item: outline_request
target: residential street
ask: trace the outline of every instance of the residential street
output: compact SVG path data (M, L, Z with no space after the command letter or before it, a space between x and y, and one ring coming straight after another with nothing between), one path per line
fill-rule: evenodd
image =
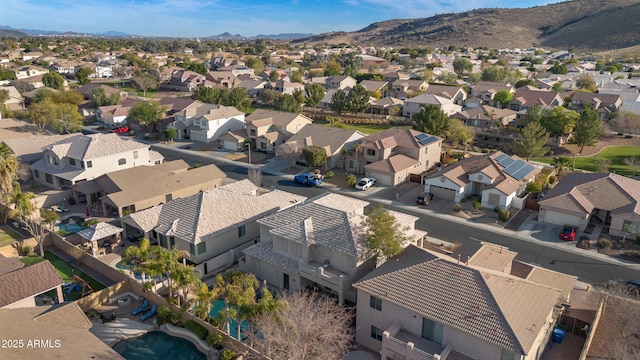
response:
M410 204L404 204L374 197L369 193L356 193L342 192L334 187L326 186L317 188L302 186L294 183L290 177L263 173L263 187L268 188L272 187L309 197L328 191L339 192L348 196L356 196L372 203L372 207L381 202L385 207L419 217L415 228L429 232L429 237L452 243L462 243L468 241L486 241L505 246L518 253L517 259L526 262L530 262L557 271L578 276L580 281L595 284L615 279L640 279L640 266L634 264L628 265L602 255L589 253L584 250L566 246L571 244L561 244L539 240L527 235L487 225L469 223L462 219L447 215L436 214L427 209ZM247 172L245 164L235 163L209 155L165 145L152 145L152 149L161 152L166 161L182 159L191 164L215 164L232 179L237 180L246 178Z

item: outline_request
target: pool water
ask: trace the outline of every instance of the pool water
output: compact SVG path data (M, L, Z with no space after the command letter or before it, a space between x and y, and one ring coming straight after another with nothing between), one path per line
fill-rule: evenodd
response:
M60 223L56 225L59 229L71 234L76 233L86 228L86 227L81 226L85 220L84 218L77 216L71 216Z
M131 270L133 267L133 265L129 263L122 260L114 264L117 269L127 270ZM137 280L142 280L142 274L138 272L132 272L134 276ZM163 276L156 278L160 281L162 281L166 280L166 275L161 275ZM146 276L146 281L152 279L148 276Z
M170 359L183 360L206 360L206 355L199 351L197 347L191 342L185 339L172 336L161 331L150 331L138 337L125 339L115 344L113 348L115 351L127 360Z
M224 313L224 300L220 299L214 301L210 313L210 318L216 318L222 313L220 312ZM236 319L230 319L230 336L237 340L238 334L238 327ZM243 343L246 341L246 334L249 330L249 323L244 319L240 324L240 329ZM226 324L222 324L221 328L226 331Z

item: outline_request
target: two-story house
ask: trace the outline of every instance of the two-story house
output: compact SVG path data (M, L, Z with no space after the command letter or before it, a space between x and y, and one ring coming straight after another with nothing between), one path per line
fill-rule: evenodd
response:
M487 129L498 126L508 126L516 119L517 113L510 109L501 109L493 107L489 105L483 105L475 108L468 108L451 116L451 118L456 118L462 120L465 125L483 129Z
M492 102L496 93L500 91L506 90L515 95L516 90L510 83L506 82L482 81L478 81L471 89L471 96L478 99L482 100L484 104L488 104L493 105Z
M277 145L283 143L305 126L312 123L311 119L302 114L277 111L266 109L258 109L245 119L247 136L250 138L252 148L267 151L273 151Z
M460 105L456 104L454 99L440 95L425 94L404 100L403 116L411 117L415 114L420 112L422 108L428 105L435 105L443 111L448 117L458 112L463 108Z
M283 80L279 80L265 84L264 88L274 90L280 93L285 94L293 94L294 90L304 91L304 84L296 83Z
M25 66L13 69L16 79L20 80L29 78L45 74L49 72L49 69L43 68L38 66L30 65L29 66Z
M339 303L346 301L355 302L355 292L351 285L376 266L374 258L367 257L363 230L364 210L368 202L332 193L325 193L300 204L258 220L260 227L260 242L244 250L245 259L240 261L240 266L275 287L288 291L294 291L315 287L338 296ZM426 234L414 230L416 217L396 212L392 212L413 242L419 240Z
M43 158L30 165L32 177L36 182L55 189L68 189L79 181L90 180L110 172L142 165L162 164L164 157L157 152L150 150L150 145L123 139L116 134L105 134L77 135L43 147Z
M356 151L352 149L346 154L347 168L348 172L363 173L367 176L375 178L377 182L384 185L395 186L403 182L408 181L411 174L420 174L433 167L440 161L442 140L441 138L410 129L392 128L382 132L366 136L360 139L361 151Z
M577 278L514 260L517 254L497 245L473 242L470 249L464 246L450 256L409 245L402 254L392 258L354 284L357 294L356 342L381 354L382 359L445 360L466 359L537 360L541 358L559 316L568 299Z
M479 196L483 208L493 208L508 209L513 205L515 198L525 190L527 183L534 180L540 169L524 161L515 155L510 156L499 151L489 155L476 156L461 160L452 165L443 168L437 172L426 176L421 180L425 187L425 192L429 192L438 198L459 202L468 196Z
M397 79L391 83L390 90L390 95L397 98L405 100L411 95L425 91L429 85L427 81L422 80Z
M522 87L517 90L513 98L508 104L508 108L518 113L516 119L512 124L514 126L520 128L526 126L526 113L527 109L537 105L543 108L552 108L558 106L563 106L565 103L561 94L555 91L539 90L527 87Z
M194 90L198 86L205 85L206 80L206 76L189 70L176 70L171 76L169 84L172 88L179 91L183 91L190 92Z
M214 104L207 104L196 101L181 110L174 113L174 121L166 126L169 128L173 128L177 130L179 139L190 139L195 141L207 143L218 140L220 136L228 132L243 129L245 125L245 113L240 111L233 107Z
M325 86L329 89L340 89L353 88L357 84L357 80L349 76L343 75L338 76L330 76L325 79Z
M193 263L203 276L222 270L236 262L241 250L259 241L260 229L257 220L300 202L304 201L305 197L278 190L264 191L246 179L216 188L200 192L194 195L173 200L146 210L136 212L120 220L123 228L140 230L151 241L169 249L175 247L189 253L189 261Z
M576 91L571 98L571 109L578 111L583 110L586 106L590 106L599 113L601 119L606 120L610 119L611 114L619 111L623 103L622 97L617 94L595 93Z

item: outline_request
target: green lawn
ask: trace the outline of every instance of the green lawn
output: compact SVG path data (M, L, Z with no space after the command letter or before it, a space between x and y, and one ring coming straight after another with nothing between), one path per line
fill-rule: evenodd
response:
M40 262L44 261L44 259L37 255L29 255L29 256L21 258L20 261L26 266L32 265Z
M65 282L71 281L74 275L77 275L86 281L91 286L94 291L97 291L105 288L105 286L81 271L71 265L49 251L45 251L44 259L49 260L63 280ZM65 292L65 297L68 296L67 300L75 300L81 297L81 291L75 291L68 295ZM32 259L28 260L33 263L40 262ZM38 257L38 259L43 260Z
M378 125L362 125L344 124L340 124L340 127L351 130L356 130L361 132L366 135L369 135L378 133L388 129L397 127L407 129L411 129L411 126L400 126ZM329 126L331 124L326 123L318 123L318 125Z
M13 244L15 241L22 238L22 236L18 233L9 227L7 226L4 226L0 227L0 247Z
M636 157L640 157L640 147L634 146L611 146L604 149L599 153L595 155L586 157L576 157L575 162L575 168L594 172L598 170L599 165L608 160L609 166L609 172L627 176L634 176L639 172L634 172L633 168L625 163L625 158ZM552 157L546 157L544 158L532 158L533 161L537 161L549 164L552 162ZM573 163L573 156L566 156L570 158Z

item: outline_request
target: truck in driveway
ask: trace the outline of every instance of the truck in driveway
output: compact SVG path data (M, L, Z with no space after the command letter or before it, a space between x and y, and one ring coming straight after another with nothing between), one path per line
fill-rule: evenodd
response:
M302 174L298 174L294 176L294 182L297 183L309 186L317 186L321 184L322 183L322 179L320 175L317 175L309 173L304 173Z

